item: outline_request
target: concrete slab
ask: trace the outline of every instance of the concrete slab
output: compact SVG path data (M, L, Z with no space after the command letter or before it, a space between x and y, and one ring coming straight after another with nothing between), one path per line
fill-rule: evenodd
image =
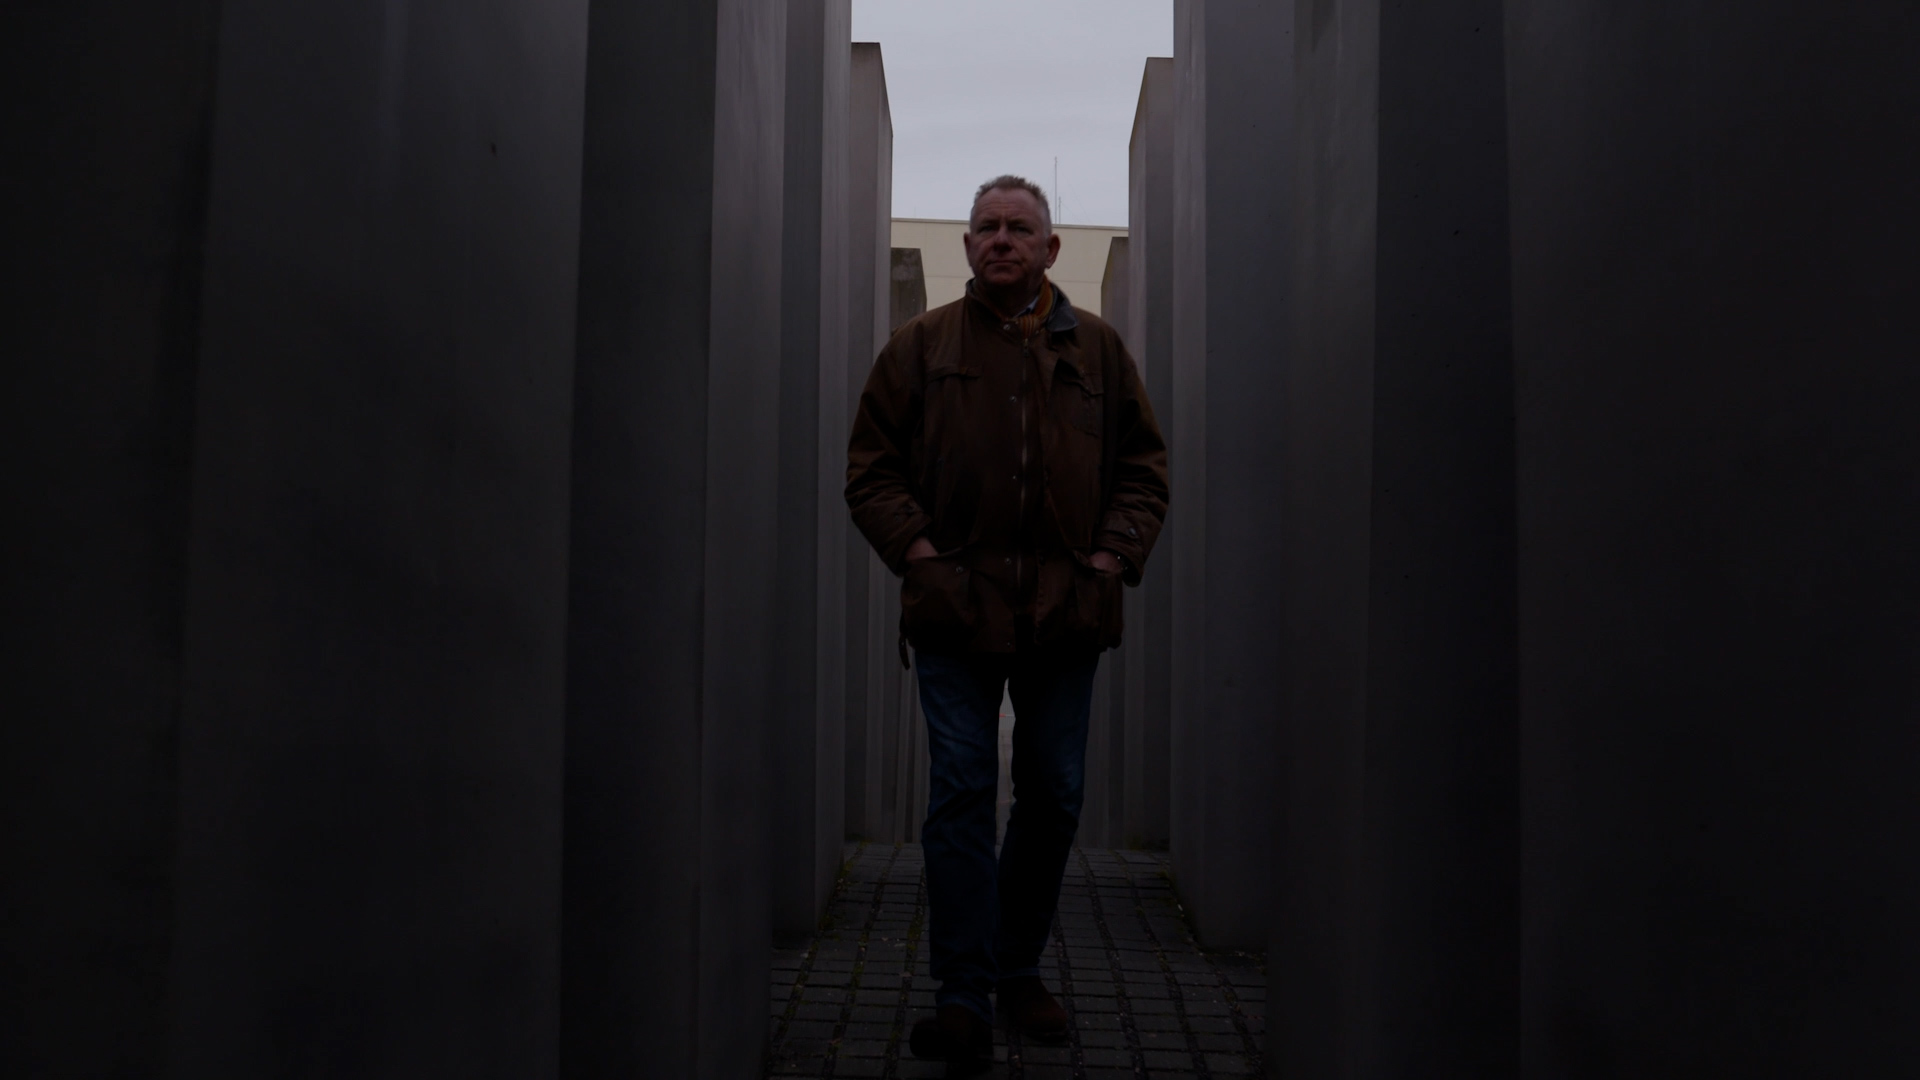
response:
M876 42L854 42L851 47L851 82L849 86L847 245L847 408L851 417L879 351L891 334L891 274L893 262L893 117L887 108L887 70ZM881 719L888 708L884 682L890 665L899 670L899 651L891 649L899 615L899 587L855 527L847 531L847 835L876 837L881 827Z
M1566 1075L1601 1061L1619 1075L1894 1076L1913 1070L1919 880L1908 853L1920 845L1920 815L1908 794L1920 765L1914 657L1920 656L1920 516L1919 333L1912 312L1920 287L1920 208L1910 189L1920 165L1920 24L1911 5L1879 3L1813 9L1777 0L1732 6L1513 0L1507 10L1517 406L1525 845L1525 1075Z
M554 1076L557 1062L568 472L587 9L575 1L495 5L458 19L328 3L223 8L208 169L180 730L175 922L168 992L171 1073L204 1077L268 1076L295 1061L320 1074L402 1078L429 1068L476 1076Z
M901 668L899 645L899 584L855 529L848 528L849 677L847 742L847 831L850 836L892 840L906 839L900 792L905 733L913 695L902 690L912 676ZM892 266L891 217L892 130L881 47L874 42L851 45L850 200L848 401L855 408L871 366L892 332Z
M257 1077L297 1066L315 1075L407 1076L428 1067L477 1076L554 1076L556 1061L566 502L586 5L504 3L456 20L312 2L253 9L192 3L141 11L86 3L37 10L0 31L16 111L7 226L25 283L7 292L6 355L22 360L8 413L8 504L34 528L9 531L10 594L4 766L6 1061L32 1075Z
M1281 467L1282 364L1291 310L1283 260L1288 187L1285 127L1289 117L1288 65L1276 62L1293 24L1291 7L1243 0L1180 0L1175 6L1173 274L1171 352L1172 596L1170 783L1172 864L1203 941L1218 946L1253 946L1265 941L1279 659L1280 577L1275 545L1254 539L1281 535L1277 490Z
M1124 813L1127 776L1126 741L1123 727L1127 710L1127 655L1124 648L1103 653L1095 676L1089 714L1084 799L1076 842L1092 847L1107 848L1125 845ZM1098 299L1106 317L1124 328L1127 291L1127 236L1111 237ZM1138 632L1133 590L1127 590L1125 600L1126 645L1131 645Z
M1127 302L1130 297L1128 274L1130 267L1128 237L1123 235L1111 238L1101 284L1100 293L1103 317L1121 332L1124 340L1129 324Z
M709 0L664 12L615 3L595 3L589 73L574 457L566 798L564 1066L568 1076L742 1076L759 1069L762 1045L758 1016L770 933L769 776L777 588L784 117L787 5L769 0Z
M1111 811L1111 804L1122 795L1124 771L1115 767L1124 745L1115 727L1123 706L1116 696L1114 683L1118 651L1108 651L1101 654L1093 681L1089 712L1082 808L1076 842L1098 847L1111 847L1118 823Z
M848 403L845 391L847 346L848 145L851 16L849 0L810 0L790 5L788 19L782 286L782 343L777 626L772 867L774 932L777 941L801 940L816 929L837 873L845 831L845 551L850 525L843 498Z
M890 249L891 264L890 281L890 333L927 310L926 278L920 249L895 247Z
M1276 958L1268 1014L1281 1074L1482 1077L1512 1076L1516 1070L1519 858L1514 592L1512 392L1505 184L1505 103L1498 3L1412 6L1340 4L1282 51L1294 59L1290 176L1298 198L1290 237L1298 338L1284 361L1286 461L1282 501L1285 642L1271 955Z
M1171 446L1174 431L1172 365L1174 61L1159 57L1146 60L1129 151L1129 238L1127 250L1125 321L1117 324L1141 372L1163 434ZM1123 830L1129 845L1163 850L1169 843L1169 792L1173 552L1179 514L1170 515L1140 586L1127 594L1127 711L1123 721L1127 775Z
M219 4L136 7L96 1L0 13L0 80L9 101L8 199L0 207L16 280L0 294L0 354L7 356L11 387L0 399L4 497L15 525L0 532L7 570L7 617L1 622L9 685L0 728L0 910L0 982L9 988L0 1041L15 1069L48 1076L161 1075L166 1067L165 993L173 928L180 699L183 691L193 432Z

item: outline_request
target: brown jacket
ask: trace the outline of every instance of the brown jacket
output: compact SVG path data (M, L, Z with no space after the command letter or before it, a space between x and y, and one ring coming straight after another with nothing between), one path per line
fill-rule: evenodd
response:
M936 652L1010 652L1021 646L1101 649L1118 645L1122 631L1120 583L1137 585L1165 517L1169 497L1165 446L1135 364L1108 323L1073 309L1058 289L1047 325L1027 340L973 295L916 317L894 335L872 368L852 426L846 496L856 524L888 567L903 577L901 631L916 648ZM1122 557L1122 574L1100 573L1088 559L1101 548ZM908 565L904 552L923 533L940 554Z

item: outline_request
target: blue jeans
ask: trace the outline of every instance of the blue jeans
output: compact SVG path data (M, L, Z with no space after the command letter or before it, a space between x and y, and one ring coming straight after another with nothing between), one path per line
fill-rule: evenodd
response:
M998 978L1039 974L1039 957L1050 934L1065 867L1082 808L1091 692L1098 654L1023 654L915 655L920 697L928 726L930 755L929 804L922 837L928 887L932 976L940 981L936 1004L962 1003L991 1023L989 996ZM1007 830L997 863L993 852L998 774L998 718L1003 686L1011 698L1016 718L1012 759L1013 798Z

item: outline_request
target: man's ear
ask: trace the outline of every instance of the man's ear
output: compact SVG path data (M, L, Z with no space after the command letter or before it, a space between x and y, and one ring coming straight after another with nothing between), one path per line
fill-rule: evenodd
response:
M1059 234L1055 233L1048 237L1048 254L1047 265L1050 269L1057 259L1061 246Z

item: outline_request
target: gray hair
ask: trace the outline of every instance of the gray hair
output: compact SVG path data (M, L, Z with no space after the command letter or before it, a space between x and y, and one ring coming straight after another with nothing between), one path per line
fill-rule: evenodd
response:
M1052 232L1051 208L1049 198L1041 187L1028 179L1013 174L1004 174L986 182L977 190L972 207L977 210L979 200L994 190L1020 190L1031 194L1038 202L1042 211L1043 223L1048 233Z

